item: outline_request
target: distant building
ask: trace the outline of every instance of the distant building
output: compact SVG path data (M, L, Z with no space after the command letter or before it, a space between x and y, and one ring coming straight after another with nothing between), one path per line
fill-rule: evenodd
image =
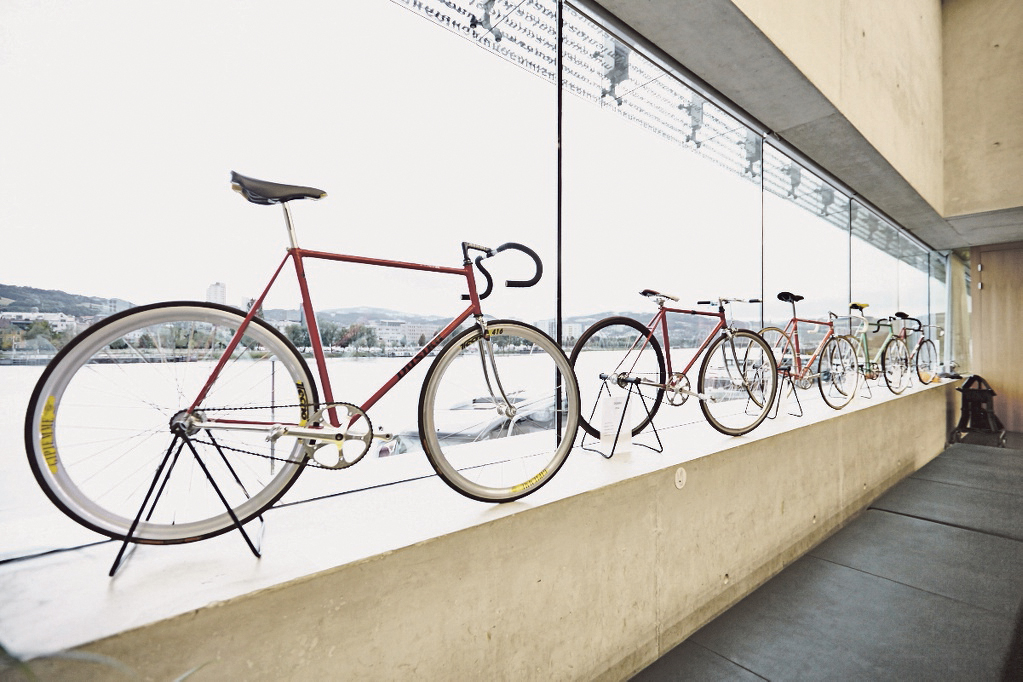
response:
M421 346L430 341L436 334L440 330L440 326L436 324L408 323L404 323L403 328L403 334L409 345ZM423 344L418 343L421 337L425 338Z
M208 286L207 292L206 301L226 305L227 296L226 291L226 285L221 282L216 282Z
M133 307L131 302L122 299L112 298L107 301L106 307L100 312L103 312L111 314L121 312L130 308Z
M430 341L440 328L435 324L410 323L398 320L379 320L366 325L374 330L379 343L386 343L390 344L401 343L418 346L420 337L425 337L426 341Z
M583 332L583 325L580 323L562 323L562 334L563 340L578 338ZM548 319L535 322L535 326L549 335L552 339L556 339L557 327L557 321L553 319Z
M401 341L404 337L403 327L406 323L396 320L378 320L367 325L375 331L378 342L392 344Z
M0 314L0 319L8 320L12 325L26 330L35 321L41 319L47 322L53 332L62 332L69 331L73 333L76 331L77 323L75 318L61 313L15 312L4 312Z

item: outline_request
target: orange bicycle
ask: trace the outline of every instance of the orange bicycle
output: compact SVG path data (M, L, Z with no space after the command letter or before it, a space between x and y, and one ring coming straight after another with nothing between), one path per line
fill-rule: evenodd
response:
M833 409L841 409L851 401L858 387L859 375L855 348L846 336L835 335L834 322L838 316L830 311L828 321L797 318L796 303L805 297L784 291L777 295L778 300L792 304L792 317L784 328L770 326L760 330L760 334L773 350L782 382L787 379L793 388L809 389L816 382L826 404ZM801 347L799 331L799 323L825 328L825 332L813 352L807 356Z

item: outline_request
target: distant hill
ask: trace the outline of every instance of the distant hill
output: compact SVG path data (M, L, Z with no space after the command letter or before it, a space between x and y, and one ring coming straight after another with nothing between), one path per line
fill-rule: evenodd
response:
M83 316L123 309L134 305L128 301L73 294L58 290L48 290L19 286L0 284L0 312L30 312L34 309L46 313L62 313L73 316Z
M381 320L396 320L405 322L427 324L436 323L443 325L450 321L450 317L438 316L427 316L386 309L367 307L354 307L356 308L333 309L317 311L317 318L321 320L328 320L340 325L347 326L358 323L364 324ZM262 317L271 321L296 320L300 319L300 312L296 309L264 309Z
M0 312L29 312L34 308L41 312L83 316L112 311L112 305L119 311L134 305L122 299L109 299L73 294L62 291L0 284ZM317 317L344 326L381 320L398 320L412 323L444 325L451 320L447 317L423 315L373 307L356 307L318 311ZM677 315L668 315L669 333L700 339L714 327L715 318ZM625 311L608 311L589 315L570 316L563 319L566 324L577 323L585 328L603 318L615 315L630 317L644 324L650 321L654 311L643 312ZM270 321L297 320L301 317L297 309L264 309L262 317ZM757 323L734 319L736 327L758 328ZM530 324L536 320L523 320Z

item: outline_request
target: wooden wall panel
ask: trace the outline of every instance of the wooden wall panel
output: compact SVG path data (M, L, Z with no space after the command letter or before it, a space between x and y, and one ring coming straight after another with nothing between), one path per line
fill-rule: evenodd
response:
M972 250L973 270L973 300L972 329L975 372L987 380L996 393L995 412L1009 431L1023 432L1023 243L978 247Z

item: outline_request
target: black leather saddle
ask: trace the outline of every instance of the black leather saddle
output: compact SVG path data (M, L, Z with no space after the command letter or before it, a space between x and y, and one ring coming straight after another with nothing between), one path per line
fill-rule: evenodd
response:
M303 198L318 199L326 197L326 191L310 187L288 185L249 178L232 171L231 177L232 189L239 192L250 202L262 205L270 205Z
M794 303L802 300L805 298L803 296L794 294L786 291L783 291L777 294L777 299L783 302Z
M655 298L660 297L677 302L679 299L676 297L649 289L645 289L639 293L645 297Z

